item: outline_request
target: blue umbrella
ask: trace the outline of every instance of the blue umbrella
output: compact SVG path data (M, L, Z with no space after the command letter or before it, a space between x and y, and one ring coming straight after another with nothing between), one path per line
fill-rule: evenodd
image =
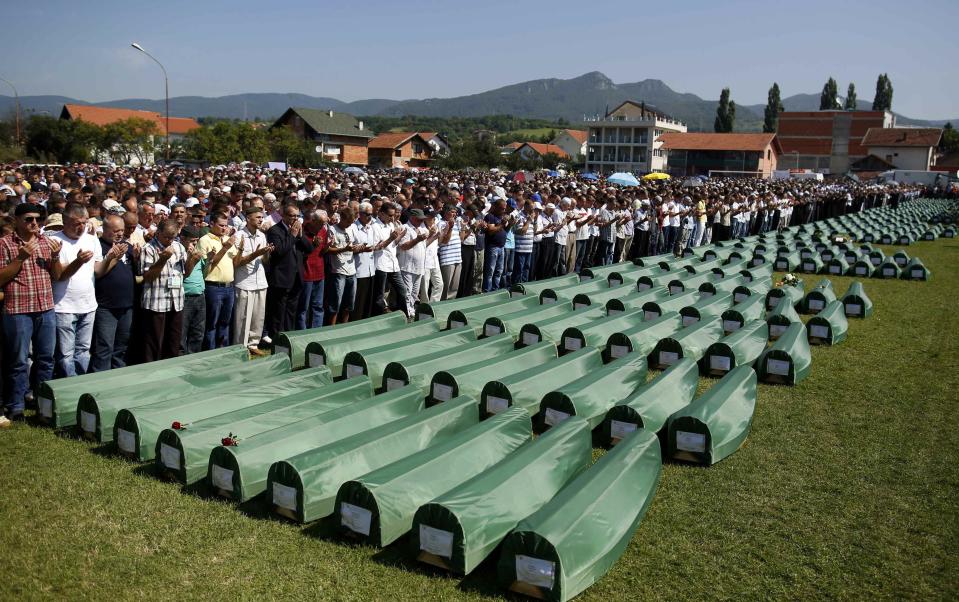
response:
M550 177L557 177L560 175L558 171L552 170L551 170L547 172L547 175Z
M618 172L607 178L607 183L623 186L638 186L639 182L635 176L629 173L622 172Z
M365 174L364 170L358 167L352 166L350 166L343 169L344 173L352 173Z
M594 181L599 179L599 176L596 174L591 172L581 173L581 178L588 180L592 180Z

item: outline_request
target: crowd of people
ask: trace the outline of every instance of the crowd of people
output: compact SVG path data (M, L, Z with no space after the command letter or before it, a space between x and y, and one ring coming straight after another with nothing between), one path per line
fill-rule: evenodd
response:
M413 317L417 303L467 296L638 257L671 252L902 201L925 192L921 187L799 180L773 181L746 179L647 181L637 187L619 187L573 175L537 176L521 182L497 172L347 172L337 169L281 171L237 166L206 168L75 166L3 166L0 188L0 287L2 293L3 403L6 420L21 420L39 382L237 344L267 355L278 332L337 324L394 311Z

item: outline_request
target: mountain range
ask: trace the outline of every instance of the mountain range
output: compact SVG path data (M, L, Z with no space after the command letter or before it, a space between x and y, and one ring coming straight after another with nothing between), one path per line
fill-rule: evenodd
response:
M326 109L362 116L378 115L382 116L473 117L500 114L546 119L567 119L573 128L586 117L600 115L628 99L641 101L685 122L692 131L711 131L717 104L716 100L704 99L694 94L677 92L659 79L647 79L632 83L617 84L600 72L595 71L570 79L540 79L514 84L475 94L450 98L433 98L404 100L370 99L347 102L328 97L317 97L294 93L249 93L217 97L179 96L170 98L170 112L173 116L269 120L276 118L291 106ZM164 112L164 99L123 99L94 103L62 96L24 96L19 99L24 115L48 113L57 116L65 103L117 107ZM737 103L736 131L758 131L762 127L764 103L750 105ZM819 108L819 93L793 95L783 99L784 109L792 111L813 111ZM928 120L914 119L897 114L897 122L902 125L940 126L950 120ZM14 106L14 98L0 95L0 115L9 115ZM858 109L871 109L871 101L859 100Z

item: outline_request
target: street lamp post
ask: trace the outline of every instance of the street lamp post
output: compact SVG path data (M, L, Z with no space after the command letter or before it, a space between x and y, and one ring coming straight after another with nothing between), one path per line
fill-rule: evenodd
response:
M16 88L13 83L0 77L0 81L1 81L9 85L13 90L15 98L15 114L16 112L15 120L16 144L19 146L21 142L21 131L20 127L21 119L21 112L18 93Z
M165 87L165 107L166 111L165 120L166 131L165 135L166 141L165 157L169 162L170 144L170 134L169 121L170 117L169 106L169 98L168 77L165 67L152 55L136 42L135 42L130 44L131 46L146 55L159 65L164 75Z

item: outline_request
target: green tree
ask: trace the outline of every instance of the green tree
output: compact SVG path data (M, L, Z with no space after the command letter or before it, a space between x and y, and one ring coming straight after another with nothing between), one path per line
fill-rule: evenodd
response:
M824 85L821 93L820 104L820 110L840 110L842 107L838 99L838 85L835 79L830 76L828 80Z
M872 110L879 111L891 110L892 106L893 88L888 75L884 73L879 75L877 79L875 96L873 101Z
M235 125L235 133L237 141L237 146L240 153L241 161L250 161L260 165L268 161L271 157L271 152L266 133L262 130L254 127L248 122L242 122Z
M774 83L768 92L767 104L764 113L764 119L763 132L770 133L777 132L779 115L784 109L781 99L781 93L777 82Z
M108 154L115 161L119 163L131 163L134 159L141 165L145 164L152 160L155 152L162 147L163 143L157 144L156 140L160 135L159 128L154 121L134 117L109 124L103 128L96 146L97 154Z
M97 126L81 120L62 120L48 115L33 115L26 125L26 148L27 154L40 160L61 163L90 161L91 151L98 146L103 130Z
M959 134L954 127L951 122L947 122L943 128L943 133L939 148L943 153L950 154L959 153Z
M730 89L725 87L722 91L717 109L717 114L714 123L714 131L720 133L728 133L733 131L735 120L735 103L730 98Z
M854 111L857 107L857 97L854 83L850 83L848 86L847 93L845 100L844 107L845 110L850 110Z

